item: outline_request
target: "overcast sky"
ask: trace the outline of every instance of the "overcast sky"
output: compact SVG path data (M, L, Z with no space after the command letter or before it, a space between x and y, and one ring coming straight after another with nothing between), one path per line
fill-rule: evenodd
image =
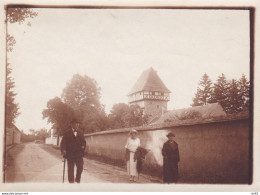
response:
M151 67L155 69L162 80L171 91L171 100L168 104L168 109L173 109L189 107L196 91L199 80L205 72L214 82L221 73L225 74L228 79L234 78L239 79L243 73L249 78L249 11L245 10L178 10L170 9L164 10L156 9L43 9L35 9L38 13L37 17L29 20L32 25L20 24L8 24L8 33L14 36L16 40L16 44L12 53L7 54L13 70L12 76L15 80L17 96L16 100L19 104L21 113L16 122L17 127L27 132L31 129L50 128L46 120L42 120L42 112L48 100L61 95L62 90L74 74L88 75L96 80L101 89L101 103L105 105L108 114L113 104L123 102L127 103L127 94L143 71Z

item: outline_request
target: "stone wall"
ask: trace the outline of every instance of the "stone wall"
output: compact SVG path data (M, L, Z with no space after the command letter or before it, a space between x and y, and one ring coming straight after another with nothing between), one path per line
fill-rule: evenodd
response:
M162 178L162 158L161 151L163 143L167 140L166 135L169 132L176 134L175 140L179 146L180 157L179 168L180 179L179 182L184 183L248 183L249 157L249 121L247 117L243 119L214 121L205 123L189 124L173 126L169 126L161 129L141 128L138 132L138 137L140 138L142 146L149 150L149 152L144 162L144 171L152 175L156 175ZM128 136L128 129L115 130L86 135L85 136L88 148L88 153L93 154L120 161L124 161L125 155L125 151L124 147Z

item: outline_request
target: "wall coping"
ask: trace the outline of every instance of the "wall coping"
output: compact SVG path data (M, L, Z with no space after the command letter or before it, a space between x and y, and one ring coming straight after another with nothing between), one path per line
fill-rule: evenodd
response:
M194 119L178 121L170 122L166 122L159 124L155 124L143 126L134 127L130 128L124 128L108 130L92 133L88 134L84 134L85 137L93 136L98 135L108 134L119 133L123 133L128 132L132 129L135 129L139 131L140 131L161 130L175 127L188 126L204 124L212 123L227 122L231 121L240 120L249 119L249 115L246 111L246 113L242 113L229 115L225 116L210 118L206 118Z

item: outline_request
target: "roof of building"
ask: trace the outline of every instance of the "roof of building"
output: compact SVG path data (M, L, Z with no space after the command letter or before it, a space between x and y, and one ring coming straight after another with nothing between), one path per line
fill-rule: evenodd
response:
M20 133L23 133L13 124L12 123L10 127L6 127L6 130L9 131L13 129Z
M202 106L191 107L187 108L179 109L168 111L162 115L161 116L159 119L151 123L154 124L158 124L166 122L170 122L187 120L192 119L201 119L226 116L227 115L225 111L223 110L222 106L218 103L212 103L214 104L209 104Z
M155 91L169 93L171 92L164 84L160 78L157 74L155 70L152 67L145 71L144 71L138 79L137 81L130 91L128 95L130 95L137 92L144 91Z
M236 114L231 114L223 116L218 116L206 118L201 118L189 119L174 121L169 121L161 123L155 123L143 126L135 127L131 128L125 128L109 130L92 133L88 134L84 134L84 136L92 136L105 134L124 133L131 131L133 128L137 130L138 131L145 131L158 130L169 129L177 127L187 126L196 125L206 124L213 123L226 122L242 120L248 120L249 118L249 113L250 112L247 111Z

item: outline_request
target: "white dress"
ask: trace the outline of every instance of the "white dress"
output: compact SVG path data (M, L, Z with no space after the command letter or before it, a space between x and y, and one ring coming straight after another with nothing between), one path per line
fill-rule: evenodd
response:
M140 146L140 140L139 138L133 139L129 137L127 140L127 142L125 146L125 148L129 150L130 152L130 158L128 162L127 160L127 170L129 175L133 176L137 176L137 161L134 162L134 154L139 146Z

